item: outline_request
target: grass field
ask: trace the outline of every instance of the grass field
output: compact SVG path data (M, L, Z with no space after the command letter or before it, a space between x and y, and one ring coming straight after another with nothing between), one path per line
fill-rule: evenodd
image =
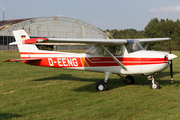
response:
M106 119L113 120L123 120L127 119L144 120L144 119L173 120L180 119L180 68L179 57L173 61L174 73L174 84L171 84L170 77L169 68L159 74L155 75L155 79L160 83L161 89L154 90L150 89L150 83L152 82L147 80L147 76L138 75L134 75L135 79L135 85L127 85L116 75L110 75L108 85L109 90L105 92L97 92L95 88L96 82L104 80L105 74L101 73L71 70L52 68L33 66L28 65L18 62L0 63L0 120L15 119L19 120L30 119L52 119L67 120L71 119L93 120L102 120ZM4 53L0 52L0 61L8 59L16 59L20 58L18 52L8 51L4 51ZM180 56L180 51L173 51L174 54Z

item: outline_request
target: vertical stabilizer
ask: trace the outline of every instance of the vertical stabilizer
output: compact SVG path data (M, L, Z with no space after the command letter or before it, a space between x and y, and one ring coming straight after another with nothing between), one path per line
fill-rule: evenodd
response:
M23 30L15 30L17 31L13 31L14 36L19 50L21 52L19 53L24 52L32 52L39 51L39 49L35 46L37 45L31 44L23 44L23 40L30 39L30 38L27 33Z
M17 31L13 31L13 32L16 42L21 41L26 39L30 39L30 38L27 33L23 30L15 30Z

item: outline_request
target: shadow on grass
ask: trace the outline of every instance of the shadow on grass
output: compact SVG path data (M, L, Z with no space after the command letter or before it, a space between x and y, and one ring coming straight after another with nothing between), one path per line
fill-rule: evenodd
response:
M81 77L76 77L71 75L73 74L59 74L61 75L51 77L47 77L39 79L33 80L34 81L42 81L55 80L65 80L78 81L96 81L98 80L85 78Z
M93 81L95 81L95 82L91 84L86 85L75 89L73 89L73 91L82 92L86 91L91 92L97 92L96 87L96 83L100 81L103 81L103 79L97 79ZM125 86L127 86L123 81L123 79L109 79L108 84L108 90L113 90L113 89Z
M22 117L22 116L18 114L6 113L0 113L0 120L6 120L14 118Z
M97 82L105 80L104 79L103 77L99 78L84 78L80 76L81 77L72 76L72 74L59 74L61 75L51 77L47 77L39 79L33 80L34 81L40 81L57 80L64 80L77 81L81 81L94 82L93 84L89 84L79 88L78 88L73 91L77 91L81 92L86 91L93 92L97 90L95 90L96 84ZM154 75L155 80L161 84L159 85L164 85L171 84L171 77L169 72L163 72L161 73L160 73L156 75ZM108 90L110 90L120 87L127 86L127 84L125 84L123 79L118 77L113 79L111 78L109 78L108 83ZM135 84L133 85L150 85L151 83L151 81L147 80L147 77L149 76L139 75L133 75L133 76L135 79ZM177 82L175 77L174 79L174 83L178 85L180 84L180 82L179 77ZM167 80L160 80L165 77L166 77L169 76L169 79ZM174 72L173 74L175 75L180 73L180 72Z
M83 76L78 77L74 76L71 74L61 74L57 76L55 76L42 78L40 79L36 79L32 81L41 81L56 80L64 80L75 81L90 82L94 82L90 84L89 84L74 90L75 91L83 92L84 91L96 92L96 83L100 81L103 81L104 79L103 77L97 78L86 78L84 77L83 79ZM114 79L110 78L108 82L108 86L109 90L123 86L125 86L127 85L123 83L123 79L120 79L118 76L117 79ZM105 78L105 75L104 76Z

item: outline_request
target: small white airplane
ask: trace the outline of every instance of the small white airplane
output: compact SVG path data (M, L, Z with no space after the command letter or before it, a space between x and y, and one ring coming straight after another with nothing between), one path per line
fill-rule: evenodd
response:
M21 55L21 59L10 60L10 59L2 62L14 62L21 61L26 64L40 66L61 68L81 70L90 71L101 72L106 74L104 81L97 82L96 89L99 91L106 91L108 88L107 84L108 78L110 74L116 74L122 78L123 78L125 83L130 84L134 84L134 78L131 74L136 74L149 75L148 79L153 81L150 85L150 89L160 89L160 84L154 79L153 74L163 71L165 69L172 63L171 60L177 57L176 55L167 53L168 52L148 51L141 46L140 42L146 42L146 43L155 41L170 40L170 38L157 38L135 39L87 39L65 38L30 38L27 33L23 30L12 31L14 35L17 42L10 43L10 45L17 45L19 49ZM39 50L35 44L40 43L45 41L57 41L64 44L75 44L79 43L84 44L92 44L93 46L88 49L85 53L79 53L81 54L73 53L62 52ZM128 75L125 77L121 76L123 75Z

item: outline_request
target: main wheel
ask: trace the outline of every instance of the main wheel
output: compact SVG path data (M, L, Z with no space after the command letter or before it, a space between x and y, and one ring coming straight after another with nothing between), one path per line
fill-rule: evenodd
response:
M135 81L133 76L129 75L125 77L124 83L129 84L134 84L134 80Z
M160 84L156 81L154 81L154 86L151 82L150 87L152 89L160 89Z
M96 89L99 91L107 91L108 89L107 83L103 82L105 81L101 81L96 84Z

